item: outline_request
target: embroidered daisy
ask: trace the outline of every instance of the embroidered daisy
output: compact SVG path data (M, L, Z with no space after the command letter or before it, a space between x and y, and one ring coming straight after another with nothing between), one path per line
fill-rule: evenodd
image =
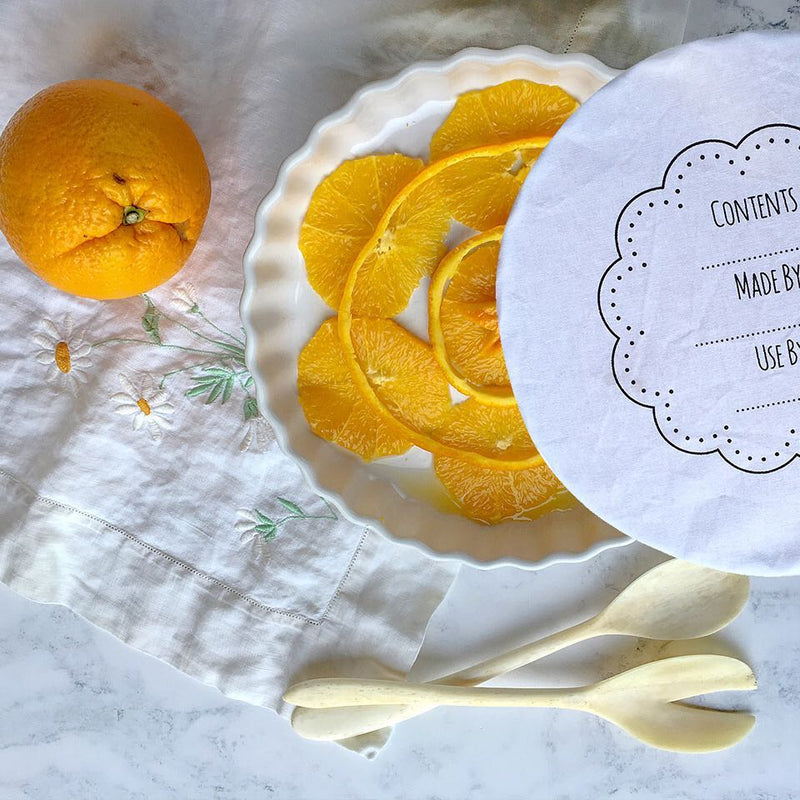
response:
M269 429L265 419L261 416L254 398L248 397L245 401L244 406L245 434L240 444L240 452L244 454L247 450L257 453L265 452L269 441Z
M180 311L187 313L196 314L199 310L197 295L196 290L193 284L187 282L177 287L173 292L171 300L171 304Z
M135 431L146 427L154 444L160 442L163 436L163 429L170 429L173 423L170 417L174 411L174 406L168 402L169 397L166 391L157 387L152 376L146 375L141 378L137 386L129 378L121 374L119 378L124 391L113 395L111 399L116 405L115 412L124 416L132 416L132 426Z
M40 330L33 337L35 343L41 348L34 354L37 362L48 367L46 378L49 382L62 382L73 394L77 394L78 385L87 381L86 371L93 365L89 355L91 351L91 345L85 342L82 332L74 332L72 316L67 314L60 329L51 319L43 319Z

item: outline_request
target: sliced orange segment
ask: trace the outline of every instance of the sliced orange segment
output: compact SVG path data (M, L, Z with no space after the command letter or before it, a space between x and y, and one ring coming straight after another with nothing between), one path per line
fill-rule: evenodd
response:
M310 284L331 307L337 308L350 267L364 245L372 236L379 220L392 200L406 184L423 170L424 164L421 160L401 155L377 155L343 162L337 169L323 180L315 190L301 227L299 246L304 258ZM363 286L359 286L358 309L362 296L374 291L379 295L386 290L385 275L375 274L373 283L365 270ZM422 224L424 231L429 226Z
M534 136L553 136L566 119L578 106L577 101L557 86L545 85L522 79L516 79L483 89L462 94L456 101L454 108L433 136L430 147L431 160L435 161L452 153L487 145L510 142Z
M365 375L380 401L403 424L419 431L429 432L441 426L451 410L450 388L445 374L436 360L430 347L393 320L360 318L353 321L353 341L358 359L363 366Z
M455 154L453 163L431 180L431 185L438 195L431 208L476 230L485 230L505 223L528 171L541 152L541 148L510 147L503 145L506 149L491 157L477 157L482 147L475 151L476 157L457 158L459 154Z
M435 456L434 469L441 482L467 515L490 524L507 518L531 515L566 491L544 461L525 469L490 468L470 463L462 458ZM518 409L514 407L504 408L487 406L471 398L453 408L439 432L442 441L471 449L478 449L488 453L512 455L521 460L535 450Z
M361 396L344 361L342 349L337 335L335 318L325 321L301 352L298 361L298 393L301 406L312 431L320 437L353 451L367 461L386 456L404 453L412 444L402 427L391 421L381 418Z
M515 461L527 459L536 451L517 406L503 407L489 406L471 398L451 407L449 413L437 432L439 439L442 443L467 450L477 451L494 456L505 455Z
M390 224L381 232L364 261L358 285L354 288L353 309L359 316L390 317L400 313L407 305L411 296L423 277L429 275L445 251L445 242L450 222L449 215L445 207L432 205L425 198L425 192L418 191L407 197L394 214Z
M514 470L480 467L458 458L436 457L433 462L436 475L465 514L475 519L491 524L495 524L505 519L534 518L551 509L559 497L567 492L546 464L528 469Z
M429 337L436 357L454 387L462 393L492 405L510 406L515 404L501 348L497 315L495 291L497 260L503 229L498 227L469 239L450 251L440 263L432 277L429 293Z

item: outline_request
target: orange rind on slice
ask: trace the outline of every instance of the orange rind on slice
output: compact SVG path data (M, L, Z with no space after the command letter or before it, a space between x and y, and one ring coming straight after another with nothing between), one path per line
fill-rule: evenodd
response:
M459 96L451 112L433 136L430 147L431 162L454 153L478 147L515 141L535 136L552 137L579 104L560 87L542 84L522 79L515 79L487 88L465 93Z
M452 385L463 394L474 397L489 405L510 406L515 404L500 343L495 292L497 261L503 228L498 227L468 239L448 253L434 272L429 289L428 322L430 339L434 353Z
M511 518L534 515L549 507L558 496L565 493L565 489L543 461L524 469L489 468L471 463L459 457L435 456L434 470L447 491L465 513L471 517L492 524ZM535 450L518 409L514 407L504 408L486 406L471 398L453 408L439 432L442 441L457 444L462 448L480 449L484 452L509 454L521 459Z
M412 446L402 427L379 416L360 394L344 361L334 319L330 318L324 322L300 353L298 361L298 394L300 403L310 427L315 434L356 453L367 461L386 456L403 454Z
M345 161L320 183L315 190L301 226L299 247L304 258L310 285L334 309L338 307L350 267L364 245L372 236L378 223L389 204L405 185L422 171L425 165L422 161L401 154L371 156ZM356 306L360 310L362 297L373 292L380 298L385 290L385 276L377 272L370 281L365 270L364 283L359 289ZM388 303L391 312L396 304ZM424 231L430 226L422 224Z

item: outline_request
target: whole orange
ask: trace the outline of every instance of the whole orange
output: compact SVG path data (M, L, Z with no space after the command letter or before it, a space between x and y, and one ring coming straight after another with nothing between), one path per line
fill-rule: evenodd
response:
M146 291L174 276L189 257L202 230L210 198L210 178L202 149L188 124L172 108L142 90L107 80L76 80L53 85L31 98L15 113L0 137L0 227L13 249L34 273L49 283L72 294L99 299L123 298Z

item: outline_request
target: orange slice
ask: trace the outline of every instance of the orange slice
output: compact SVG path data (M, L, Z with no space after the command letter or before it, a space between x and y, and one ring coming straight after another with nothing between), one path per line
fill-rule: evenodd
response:
M465 158L452 164L431 182L438 195L438 199L432 201L431 207L448 217L456 220L473 229L482 231L505 223L528 171L541 152L541 147L512 147L501 145L505 149L490 158Z
M353 312L363 316L390 317L402 312L423 276L429 275L445 252L445 242L451 219L480 230L505 222L529 167L549 139L537 136L515 148L505 146L492 153L477 152L471 159L457 153L444 167L423 170L423 162L401 155L370 156L345 162L317 186L301 227L299 246L305 260L309 283L332 308L339 308L348 269L368 241L371 249L364 256L359 285L354 289ZM394 208L391 223L376 235L377 224L391 204Z
M358 315L388 317L401 313L422 277L430 273L444 252L444 243L451 218L480 231L504 223L530 167L550 137L551 131L540 135L537 130L555 131L564 115L563 108L548 127L527 106L514 124L500 124L509 110L505 107L518 96L526 103L537 85L526 81L512 81L495 89L462 97L437 134L447 140L452 149L438 153L435 136L431 152L436 159L448 154L446 169L426 168L422 181L423 161L398 154L371 156L344 162L316 188L301 227L299 246L305 260L310 284L333 309L339 306L348 268L367 242L374 238L371 250L365 257L360 282L354 291L353 309ZM468 111L470 96L489 94L485 102L500 103L490 142L505 145L488 154L480 135L465 138L464 132L471 123L479 133L482 129ZM393 201L399 201L391 224L375 238L375 227ZM481 157L468 157L455 145L462 140ZM544 96L556 91L554 87L538 86ZM533 110L541 112L547 105L540 101ZM572 108L576 103L561 91Z
M402 155L378 155L346 161L320 183L314 192L300 231L299 246L304 258L310 284L331 307L337 308L350 267L364 245L372 236L378 222L391 201L409 181L423 170L424 162ZM434 257L440 255L441 242L446 232L446 223L415 217L399 219L392 234L376 245L376 254L384 255L378 268L367 264L353 302L359 313L391 316L403 309L419 278L413 264L419 254L431 249ZM412 289L398 289L398 283L405 288L402 276L410 269Z
M403 206L406 201L426 193L431 188L431 181L442 177L449 168L469 160L493 159L511 151L522 149L542 149L549 140L542 136L523 141L486 147L449 156L431 165L413 179L387 207L372 236L366 243L352 265L340 302L338 321L338 332L346 363L350 369L357 387L366 401L388 422L395 422L403 425L410 439L417 445L436 454L461 457L473 463L485 466L500 466L511 469L521 469L542 463L538 454L519 460L505 454L487 455L481 452L460 451L458 447L453 447L437 440L436 434L417 429L410 425L384 404L367 378L356 351L353 339L354 292L359 281L362 268L367 264L378 243L387 231L392 231L396 216L405 214Z
M452 111L433 136L430 147L431 160L434 161L453 153L482 146L515 141L533 136L553 136L566 119L578 106L577 101L557 86L545 85L522 79L516 79L483 89L462 94L457 100Z
M298 394L300 403L312 431L320 437L353 451L367 461L385 456L402 454L412 446L402 427L377 415L374 410L361 396L343 359L343 352L337 335L335 319L327 319L301 351L298 361Z
M497 259L503 228L498 227L468 239L448 253L434 272L429 290L428 324L430 340L436 357L454 387L464 394L492 405L510 406L515 404L500 343L495 294Z
M355 452L366 460L404 453L412 444L402 426L391 420L382 419L360 394L344 361L334 319L328 319L301 351L298 362L298 391L300 402L312 431L323 438ZM449 385L429 346L391 320L365 318L354 320L353 340L368 379L383 403L407 425L424 431L438 428L451 410Z
M453 498L467 515L488 523L496 523L504 519L533 515L546 509L565 489L543 461L526 469L507 469L489 468L471 463L462 458L435 456L434 468L438 477ZM517 407L503 408L486 406L471 398L453 408L439 433L443 441L496 454L502 453L514 455L520 459L529 454L534 448Z
M526 148L522 143L532 137L552 137L567 118L578 106L578 102L559 87L519 79L464 94L457 99L454 108L433 136L430 147L430 157L433 162L460 152L491 145L520 143L492 161L470 159L447 171L441 189L445 207L453 218L472 228L481 231L505 223L521 186L541 150L537 148Z
M340 311L337 322L338 344L358 394L391 431L399 426L410 441L440 457L459 458L474 466L521 470L544 464L534 448L495 449L476 439L463 448L460 442L444 442L441 426L433 425L438 409L427 419L420 414L421 405L404 406L385 389L383 370L397 364L390 359L379 366L376 381L370 352L359 346L360 317L390 317L402 311L422 278L432 272L444 253L444 241L452 218L481 231L504 223L528 169L576 102L559 90L516 80L481 93L479 103L472 95L461 98L432 141L431 152L436 162L423 169L401 156L380 156L398 167L397 182L385 181L392 191L371 194L372 202L344 215L346 225L340 225L339 207L346 180L353 177L361 160L344 165L331 177L328 189L318 188L317 208L310 208L304 226L307 235L300 244L315 276L311 283ZM474 322L492 331L492 310L487 304L470 310ZM475 107L494 104L496 109L477 122ZM355 254L342 285L342 265ZM521 109L512 107L521 102L530 108Z
M444 444L451 445L467 450L477 451L496 456L505 454L510 460L519 461L529 458L536 449L528 433L517 406L505 407L489 406L471 398L453 406L437 432L440 441Z
M434 460L434 468L437 476L464 514L482 522L495 524L505 519L535 518L554 507L558 499L566 492L555 476L545 464L531 468L515 470L480 467L461 459L438 456Z
M353 342L357 356L364 369L365 376L382 404L401 423L418 431L429 432L441 426L452 408L449 383L445 374L437 362L430 346L392 320L368 318L353 319Z

